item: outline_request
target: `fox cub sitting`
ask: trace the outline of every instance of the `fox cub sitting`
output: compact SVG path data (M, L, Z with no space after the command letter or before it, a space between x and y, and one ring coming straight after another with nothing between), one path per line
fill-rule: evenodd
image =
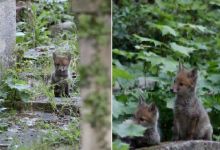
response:
M127 137L123 139L122 140L130 144L130 149L132 149L149 146L154 145L156 145L160 143L160 136L158 132L158 128L157 126L158 122L159 114L158 110L155 104L147 104L141 100L138 105L137 110L134 115L134 118L131 120L126 120L126 122L130 122L141 125L147 128L144 134L144 136L140 137Z
M213 131L212 126L210 122L209 117L206 111L203 106L198 99L196 95L196 86L197 78L198 74L196 69L188 70L186 70L184 66L180 63L179 66L179 70L174 81L174 85L172 87L171 91L175 93L176 94L176 98L174 108L174 119L173 136L173 140L197 140L195 139L211 140Z
M68 82L69 74L68 70L71 59L71 54L69 53L65 55L59 55L55 53L53 53L53 57L55 69L54 73L52 75L51 82L53 86L54 84L54 93L55 97L59 97L64 96L69 97L69 86Z

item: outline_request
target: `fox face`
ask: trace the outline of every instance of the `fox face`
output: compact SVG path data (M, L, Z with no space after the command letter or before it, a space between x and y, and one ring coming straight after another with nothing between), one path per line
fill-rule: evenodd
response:
M142 101L138 104L137 110L135 114L135 121L139 124L146 127L150 126L154 126L155 125L157 121L159 116L158 115L158 110L155 104L152 103L150 104L149 105Z
M178 95L187 95L193 92L194 92L196 86L197 76L198 76L197 69L193 69L189 71L190 70L186 70L182 64L179 64L179 70L174 81L174 83L171 89L172 92Z
M55 53L53 53L53 57L55 69L55 74L58 76L68 76L68 68L71 60L71 56L69 52L67 55L63 56L58 55Z

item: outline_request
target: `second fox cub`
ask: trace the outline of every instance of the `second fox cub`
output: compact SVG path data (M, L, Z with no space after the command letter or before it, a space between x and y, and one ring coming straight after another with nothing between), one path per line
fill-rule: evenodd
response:
M173 140L185 140L198 139L211 140L213 131L209 118L209 117L206 111L198 99L196 95L196 86L197 78L198 74L196 69L188 70L186 70L184 66L180 63L179 66L179 70L171 90L176 94L176 97L174 109L174 119L173 136Z
M69 78L69 74L68 70L71 59L71 55L69 54L63 55L59 55L55 53L53 53L53 57L55 69L54 74L53 72L51 82L54 86L54 93L55 97L58 97L65 96L69 97L69 85L67 79Z
M133 120L125 120L133 123L141 125L147 128L145 132L144 131L144 136L140 137L125 138L124 141L130 144L130 148L133 149L147 146L159 144L160 142L160 136L158 130L157 124L158 124L159 113L157 108L155 104L151 104L149 105L144 102L141 100L138 105L137 110L135 113Z

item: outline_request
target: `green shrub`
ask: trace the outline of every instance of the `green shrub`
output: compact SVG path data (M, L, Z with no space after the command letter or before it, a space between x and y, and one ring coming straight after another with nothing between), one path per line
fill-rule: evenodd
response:
M126 119L132 117L140 95L144 95L147 102L155 102L159 108L160 112L159 126L161 131L162 141L167 141L171 140L172 133L171 129L172 125L173 117L172 109L175 96L169 92L172 82L177 70L178 62L180 61L184 62L185 66L189 68L196 67L199 69L198 95L209 114L214 130L214 140L219 140L220 131L218 122L220 113L220 58L219 60L220 52L220 36L219 32L220 28L218 18L220 17L219 10L219 5L213 1L208 1L204 0L200 1L196 0L179 1L171 0L164 1L156 0L154 4L147 3L143 4L127 5L120 6L114 5L113 8L113 86L120 87L120 91L114 92L113 107L113 131ZM146 77L146 79L155 81L156 85L152 89L144 90L141 94L139 89L134 85L138 77ZM120 134L116 129L113 135L115 142L113 143L114 147L120 146L127 147L119 142Z

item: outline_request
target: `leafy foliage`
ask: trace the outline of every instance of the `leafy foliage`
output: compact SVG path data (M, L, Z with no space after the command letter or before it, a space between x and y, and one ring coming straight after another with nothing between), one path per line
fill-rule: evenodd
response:
M71 53L72 59L70 66L70 72L77 72L77 70L79 59L79 54L77 42L77 37L74 24L75 23L74 16L69 11L69 2L65 0L59 2L55 1L42 0L40 1L25 1L25 10L22 10L22 17L17 20L16 29L16 47L14 53L15 58L14 63L10 68L4 71L3 77L0 83L0 102L4 104L0 109L1 114L0 119L0 132L3 134L10 127L15 124L20 126L18 120L13 118L12 114L9 114L10 110L18 109L15 112L19 114L20 105L15 105L17 101L23 101L20 106L23 108L25 104L24 102L47 98L53 107L55 112L58 112L56 106L54 99L54 93L51 86L49 83L50 78L53 68L52 55L53 51L60 51L58 52L68 51ZM58 145L64 145L70 148L79 149L79 140L80 136L79 119L74 117L75 113L70 110L71 114L71 118L76 118L73 120L67 120L61 127L58 122L54 126L43 119L42 126L48 131L47 134L41 137L41 141L32 141L37 143L31 144L33 143L24 143L21 141L16 141L16 137L12 137L14 141L10 144L9 149L50 149ZM60 32L55 32L52 27L64 22L71 22L71 26L73 31L67 30ZM79 88L77 84L79 79L77 74L76 78L70 81L71 87L72 85L75 91L71 92L71 96L79 96ZM66 102L65 105L70 105L70 98L67 100L61 99ZM16 108L12 108L9 106L16 106ZM7 109L3 107L7 104ZM8 116L3 115L8 114Z
M220 16L218 12L220 7L214 1L198 0L194 1L190 0L182 1L169 0L165 1L157 0L153 3L138 3L132 4L133 2L128 0L124 0L120 5L113 5L113 83L114 89L113 110L113 124L121 124L125 119L130 118L135 110L140 94L144 96L147 102L155 102L159 108L160 112L159 126L161 130L162 141L166 141L171 139L171 129L173 117L172 111L173 107L174 95L169 92L174 77L177 70L178 61L181 60L187 68L197 67L199 69L198 94L203 104L209 113L214 130L214 140L219 140L220 131L218 122L220 118L216 116L220 114L219 104L220 106L220 80L220 64L219 23L218 19ZM149 89L146 84L142 94L137 86L135 86L135 82L139 77L144 77L146 81L153 80L157 83ZM119 142L120 130L113 133L114 140L113 145L114 149L118 149L118 147L122 147L126 150L126 146ZM129 129L123 128L123 132L129 132ZM133 108L133 113L130 108Z

